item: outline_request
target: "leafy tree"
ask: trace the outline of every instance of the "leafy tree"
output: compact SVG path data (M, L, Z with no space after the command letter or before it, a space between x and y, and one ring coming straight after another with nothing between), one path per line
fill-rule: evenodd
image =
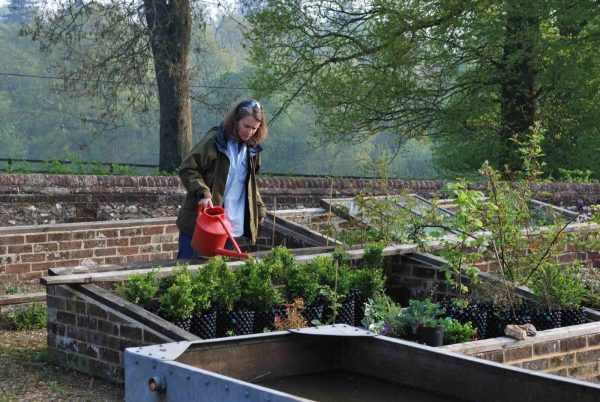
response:
M151 107L153 97L157 92L160 112L160 170L173 172L191 148L191 112L189 64L192 18L201 14L201 9L192 7L192 1L149 0L126 2L115 0L101 2L82 0L42 0L40 9L34 22L23 31L40 43L40 50L60 52L58 73L66 78L64 84L66 88L103 101L100 118L105 120L109 117L121 116L126 110L147 111Z
M574 3L566 0L500 1L482 0L422 1L374 0L366 2L318 0L312 1L264 0L256 4L248 18L252 25L247 33L251 59L258 67L253 86L268 96L281 87L288 93L284 108L296 100L308 102L316 108L317 118L328 137L335 140L359 142L379 132L387 132L401 138L415 138L426 134L441 138L447 154L450 146L469 149L465 154L474 160L462 159L469 169L486 159L513 170L521 169L515 139L522 141L535 121L541 118L553 137L561 137L570 132L577 132L583 142L597 134L593 124L584 125L591 130L583 134L579 131L592 108L597 108L599 83L596 79L600 60L594 48L599 30L600 4L591 0ZM574 81L584 82L589 87L570 97ZM552 113L557 107L559 115Z

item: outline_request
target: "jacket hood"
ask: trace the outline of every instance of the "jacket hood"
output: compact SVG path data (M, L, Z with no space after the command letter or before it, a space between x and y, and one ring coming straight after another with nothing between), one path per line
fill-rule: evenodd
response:
M218 151L224 154L227 154L227 139L223 127L223 123L222 123L216 128L217 132L214 138L214 142L216 147ZM259 154L263 149L261 145L257 144L252 144L246 143L250 157L253 157Z

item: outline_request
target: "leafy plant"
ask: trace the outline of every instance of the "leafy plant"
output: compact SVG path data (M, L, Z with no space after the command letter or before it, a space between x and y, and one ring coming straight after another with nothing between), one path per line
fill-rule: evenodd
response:
M431 301L431 299L421 300L409 300L409 306L403 309L398 318L401 325L411 328L413 334L416 334L418 327L422 326L425 327L433 327L441 324L443 322L439 317L445 312L438 304Z
M69 168L67 166L56 159L55 159L51 161L45 161L43 162L46 169L48 173L53 174L70 174L71 172Z
M545 263L532 279L531 288L541 304L545 305L548 309L556 309L575 308L579 307L586 292L584 284L573 272L569 267L561 267L555 264Z
M191 280L193 300L195 304L194 309L194 313L198 315L207 310L211 307L213 291L216 287L216 278L213 276L214 272L202 265L192 276Z
M361 296L366 299L374 297L374 295L383 291L386 279L381 268L355 268L350 271L349 288L358 290Z
M286 270L291 269L296 265L296 262L293 254L284 246L278 246L271 250L268 254L264 256L263 261L268 266L272 273L273 277L275 281L280 281L284 274Z
M170 319L183 320L191 317L196 305L193 295L194 288L192 284L192 276L187 266L183 266L176 271L173 282L159 298L160 309L164 315Z
M365 308L364 317L361 324L370 331L388 336L398 336L404 333L404 329L399 320L402 311L402 307L396 303L387 295L383 292L378 292L365 303Z
M290 329L294 329L303 328L309 325L302 315L302 311L304 310L305 306L304 302L301 298L297 298L291 303L286 305L286 314L283 320L279 314L276 315L274 325L276 330L280 331Z
M282 282L284 286L284 294L287 300L294 300L298 298L301 298L305 304L310 304L315 301L322 288L319 282L319 277L317 272L313 269L310 268L315 266L307 264L302 265L298 264L293 264L284 271L282 273Z
M444 329L443 335L444 339L443 343L446 345L471 341L475 338L477 333L477 329L473 327L471 322L467 322L463 324L459 321L450 317L446 317L443 321Z
M157 270L153 270L145 275L134 273L128 276L127 281L123 284L118 285L116 289L120 293L129 301L139 305L143 305L147 303L155 297L159 288L157 280Z
M240 300L241 292L236 274L228 267L226 262L220 255L212 258L206 266L209 275L215 278L212 299L213 303L231 311L239 300Z
M248 259L236 272L238 275L238 281L241 292L240 303L249 307L257 309L267 309L283 302L283 297L279 289L275 287L273 279L273 273L274 269L278 269L279 264L269 265L264 261L258 261L254 259Z
M17 294L22 292L22 290L18 285L10 284L12 285L8 285L4 290L3 293L7 295L12 295Z
M572 183L589 183L593 181L591 178L593 172L589 169L583 170L576 169L574 170L570 170L561 168L557 168L560 174L560 179L565 182Z
M12 317L12 325L18 330L29 329L27 330L36 329L40 329L46 327L46 319L47 309L45 305L35 302L34 302L28 308L17 310Z

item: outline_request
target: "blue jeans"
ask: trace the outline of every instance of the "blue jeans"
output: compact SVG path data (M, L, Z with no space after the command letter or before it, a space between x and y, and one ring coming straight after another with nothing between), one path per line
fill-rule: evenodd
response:
M177 259L193 259L202 258L199 254L194 251L191 245L192 237L180 231L179 234L179 248L178 252ZM234 247L232 241L228 238L224 246L224 250L225 249L233 251Z
M179 234L179 248L178 252L177 259L188 259L201 258L192 248L191 243L192 237L180 231Z

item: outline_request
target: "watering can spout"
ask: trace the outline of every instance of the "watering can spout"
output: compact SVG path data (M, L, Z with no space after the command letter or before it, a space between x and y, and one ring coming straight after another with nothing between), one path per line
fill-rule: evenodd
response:
M225 215L225 210L219 206L204 209L199 205L195 229L193 234L191 243L192 247L199 255L209 257L216 255L221 255L238 258L249 258L248 254L242 253L235 239L230 232L231 224ZM224 245L229 237L236 251L225 250Z

